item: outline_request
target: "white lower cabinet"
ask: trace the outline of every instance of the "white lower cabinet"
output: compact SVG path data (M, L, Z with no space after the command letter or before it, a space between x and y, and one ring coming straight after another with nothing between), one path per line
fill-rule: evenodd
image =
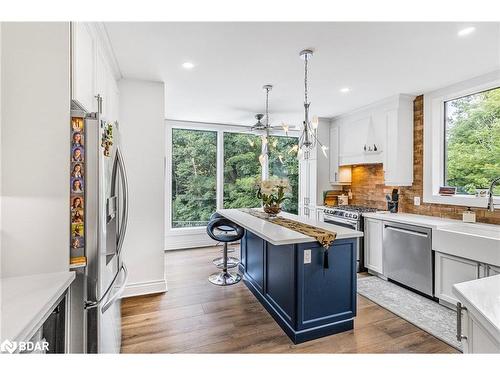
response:
M471 354L474 353L481 353L485 354L490 353L500 353L500 343L496 341L486 329L479 322L474 315L473 315L467 310L462 310L461 321L461 332L457 333L462 336L461 341L463 345L463 352Z
M463 282L478 279L484 275L484 268L478 262L446 254L435 252L435 288L434 295L441 301L445 301L455 306L458 301L452 291L452 285Z
M365 225L364 229L365 237L364 236L365 266L369 269L383 275L383 222L377 219L365 218Z

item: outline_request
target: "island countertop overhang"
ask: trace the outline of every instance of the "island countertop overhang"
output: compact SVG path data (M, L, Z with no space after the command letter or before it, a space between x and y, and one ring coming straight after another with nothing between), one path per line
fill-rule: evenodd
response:
M282 245L315 242L315 238L302 234L298 232L273 223L244 212L238 209L218 209L218 213L274 245ZM354 230L340 226L309 218L302 217L292 214L283 212L278 215L286 218L314 226L318 228L338 233L336 239L346 239L363 237L363 232Z

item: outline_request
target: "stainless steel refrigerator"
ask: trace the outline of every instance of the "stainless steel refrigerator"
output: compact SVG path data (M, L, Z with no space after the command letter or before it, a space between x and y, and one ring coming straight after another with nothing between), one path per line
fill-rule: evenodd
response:
M105 119L100 114L100 110L95 113L88 113L76 103L72 103L72 132L76 132L74 128L74 119L81 119L83 127L80 131L84 137L73 137L80 141L79 158L74 157L75 151L72 147L72 164L80 163L80 174L83 193L79 203L83 202L82 214L84 224L76 234L72 231L71 236L81 236L80 242L72 238L72 243L84 245L80 248L70 249L86 261L77 268L77 279L70 293L71 311L72 341L76 352L95 353L119 353L121 344L121 297L127 282L128 275L126 266L123 261L122 250L126 232L128 216L128 190L125 164L120 142L119 126L115 119ZM98 96L98 108L102 107L102 99Z

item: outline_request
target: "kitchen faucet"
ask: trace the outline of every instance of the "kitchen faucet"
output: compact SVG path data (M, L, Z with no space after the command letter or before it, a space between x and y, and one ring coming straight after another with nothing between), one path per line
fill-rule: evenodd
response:
M494 212L495 208L495 206L493 198L493 189L496 184L500 181L500 177L498 177L492 180L488 193L488 204L487 209L492 212Z

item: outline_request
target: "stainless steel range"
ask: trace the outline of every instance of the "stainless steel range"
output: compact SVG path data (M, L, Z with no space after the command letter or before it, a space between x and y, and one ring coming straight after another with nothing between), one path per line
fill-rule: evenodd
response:
M364 231L364 226L363 213L377 211L376 208L361 206L348 205L342 206L328 207L324 209L324 221L332 224L341 226L360 231ZM357 272L365 271L366 269L364 265L364 241L362 237L361 239L358 239L357 264Z

